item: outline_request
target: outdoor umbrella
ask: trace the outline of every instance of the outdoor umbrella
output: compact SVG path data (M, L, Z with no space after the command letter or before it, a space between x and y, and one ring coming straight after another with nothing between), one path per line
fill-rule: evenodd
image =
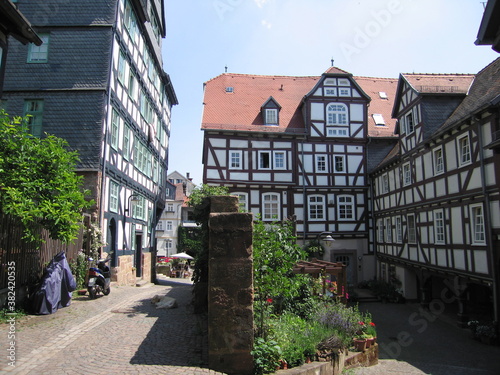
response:
M180 253L178 253L170 256L173 258L188 259L192 260L193 259L194 259L193 257L184 252Z

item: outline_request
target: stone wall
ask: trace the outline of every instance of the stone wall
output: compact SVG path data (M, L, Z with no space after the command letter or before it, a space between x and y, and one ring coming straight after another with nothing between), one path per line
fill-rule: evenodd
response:
M253 268L252 252L253 220L252 213L238 213L238 197L211 197L211 213L209 219L208 321L209 343L209 368L218 371L231 375L244 375L253 373L253 358L251 354L253 347Z
M142 278L144 281L151 282L151 277L152 263L151 265L152 259L152 255L149 251L148 253L142 253Z
M132 255L123 255L118 257L118 266L112 268L112 273L111 280L119 285L136 285L136 273L134 264L134 260Z

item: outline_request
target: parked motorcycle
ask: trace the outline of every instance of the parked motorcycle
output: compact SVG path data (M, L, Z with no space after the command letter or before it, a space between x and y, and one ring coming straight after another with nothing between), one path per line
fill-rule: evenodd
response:
M104 296L107 295L111 292L110 285L110 279L111 273L110 269L106 264L111 258L97 260L97 267L90 267L88 271L88 279L87 288L89 295L90 299L95 299L97 295L102 292ZM93 261L92 257L87 259L92 262Z

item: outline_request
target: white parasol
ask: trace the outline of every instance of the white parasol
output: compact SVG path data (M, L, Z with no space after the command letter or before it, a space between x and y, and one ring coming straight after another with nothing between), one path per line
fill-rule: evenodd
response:
M194 259L193 257L184 252L180 253L178 253L170 256L173 258L187 259L191 260Z

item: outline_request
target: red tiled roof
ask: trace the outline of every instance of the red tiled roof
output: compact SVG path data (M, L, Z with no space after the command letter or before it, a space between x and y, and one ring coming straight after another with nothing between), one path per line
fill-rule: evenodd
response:
M410 85L418 92L422 94L437 94L441 93L450 94L456 93L457 94L465 94L467 93L474 78L474 74L425 74L406 73L402 74Z
M205 83L204 109L202 123L202 130L229 130L240 131L305 133L305 127L301 109L303 98L310 93L321 77L269 76L226 73L214 78ZM366 94L372 98L368 110L368 135L381 137L394 136L395 120L391 119L391 113L398 81L397 79L360 77L353 77ZM261 106L272 96L281 107L278 126L264 126L261 112ZM381 114L385 121L386 126L376 126L372 114ZM331 67L325 72L335 74L350 74L336 67ZM381 99L378 92L386 92L388 99Z

